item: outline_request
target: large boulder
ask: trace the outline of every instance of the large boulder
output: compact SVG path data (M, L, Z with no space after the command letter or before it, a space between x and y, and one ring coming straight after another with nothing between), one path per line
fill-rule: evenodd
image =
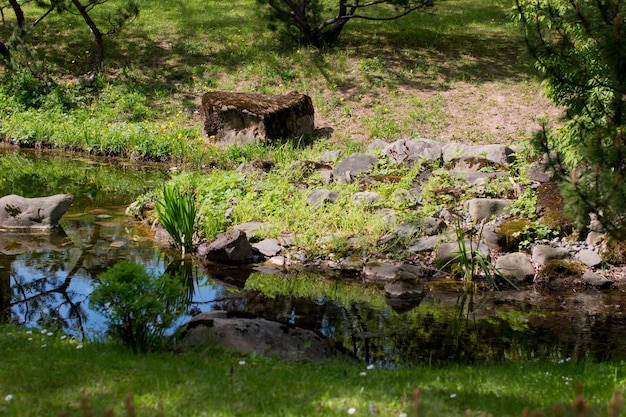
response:
M241 144L272 139L291 139L314 133L314 110L311 97L295 92L282 95L270 95L246 93L220 92L207 92L202 99L201 117L202 123L202 131L204 139L213 142L227 144Z
M27 198L16 195L8 195L0 198L0 230L21 231L46 231L53 228L58 227L58 221L69 208L73 202L74 196L67 194L58 194L53 196L33 198Z

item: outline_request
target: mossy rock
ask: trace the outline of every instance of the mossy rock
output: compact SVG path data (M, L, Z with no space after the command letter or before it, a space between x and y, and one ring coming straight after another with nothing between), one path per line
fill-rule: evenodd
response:
M539 221L551 229L556 230L560 230L563 235L567 235L571 234L574 228L574 224L572 220L564 214L564 200L556 183L550 182L541 185L537 188L536 199L536 211Z
M626 265L626 240L618 240L611 237L607 237L600 247L600 255L603 261L609 264L616 265Z
M546 265L538 274L535 280L535 283L541 285L546 285L552 288L565 288L574 286L584 273L585 269L582 264L573 261L557 259L551 259Z
M496 232L498 238L497 243L505 251L509 252L518 250L520 242L525 238L524 233L525 228L532 227L532 222L527 219L512 219L504 222L499 226Z

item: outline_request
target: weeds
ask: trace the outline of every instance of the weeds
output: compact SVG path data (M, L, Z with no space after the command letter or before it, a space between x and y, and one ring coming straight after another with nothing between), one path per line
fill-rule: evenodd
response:
M514 288L520 289L512 282L493 265L488 256L482 253L480 246L482 241L483 223L477 233L473 227L469 232L465 232L458 218L455 230L456 241L458 246L457 257L447 263L444 267L454 263L458 263L463 279L468 282L475 282L478 277L484 277L487 281L494 289L498 290L498 280L502 280Z

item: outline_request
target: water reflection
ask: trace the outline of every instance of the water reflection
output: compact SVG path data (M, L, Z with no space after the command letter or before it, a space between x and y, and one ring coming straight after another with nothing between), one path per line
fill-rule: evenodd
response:
M522 291L476 292L472 286L451 287L445 282L423 282L424 292L419 297L399 304L377 288L364 286L357 278L329 277L306 271L271 275L261 268L239 268L208 264L199 265L172 257L155 246L150 230L124 215L125 207L147 189L157 186L168 176L160 169L119 166L110 162L72 161L59 157L42 159L41 155L18 154L18 162L27 168L14 180L2 182L2 193L15 193L27 196L68 192L76 195L75 203L61 220L63 230L54 235L40 235L27 239L9 234L0 236L0 320L48 329L56 328L80 338L103 338L106 330L103 318L90 310L89 299L95 277L121 260L141 263L153 276L167 273L186 281L188 290L185 295L189 309L179 320L178 325L197 313L219 309L259 316L315 330L365 361L386 366L401 363L442 364L454 362L475 363L513 359L563 358L604 360L623 357L626 351L626 319L622 312L626 299L622 290L573 292L566 294L544 294L530 287ZM0 156L0 177L11 179L9 169L16 162Z

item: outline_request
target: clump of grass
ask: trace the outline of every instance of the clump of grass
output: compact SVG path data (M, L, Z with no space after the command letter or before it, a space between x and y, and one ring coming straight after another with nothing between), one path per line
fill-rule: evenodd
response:
M180 249L183 256L192 251L197 215L195 196L191 190L181 190L177 185L165 185L162 191L162 200L156 201L156 209L159 222L171 236L176 246Z

